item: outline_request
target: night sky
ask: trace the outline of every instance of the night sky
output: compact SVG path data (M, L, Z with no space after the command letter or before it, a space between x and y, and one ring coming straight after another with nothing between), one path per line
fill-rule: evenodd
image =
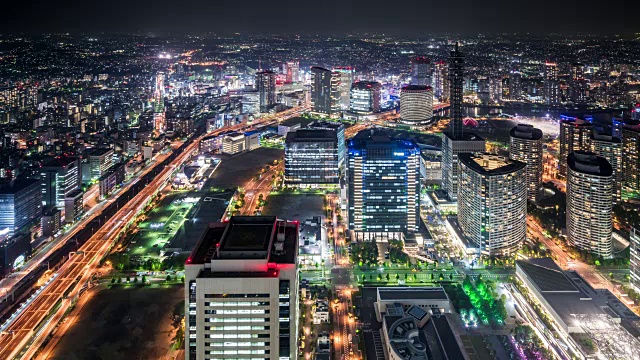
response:
M3 3L0 31L16 33L67 32L90 32L149 33L158 35L211 32L223 34L240 33L278 33L289 34L318 32L323 33L370 32L400 35L457 34L495 33L499 32L544 34L549 32L610 34L617 33L629 35L640 31L640 0L585 0L581 1L547 0L510 1L504 0L386 0L269 1L263 0L90 0L62 0L32 1L8 0Z

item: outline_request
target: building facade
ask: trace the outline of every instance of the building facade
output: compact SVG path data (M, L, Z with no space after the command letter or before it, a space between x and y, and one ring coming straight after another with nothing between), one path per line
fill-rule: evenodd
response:
M44 207L53 206L59 209L64 209L64 199L66 195L79 188L81 183L81 177L80 162L78 158L63 158L56 158L44 164L40 169L40 176L42 188L43 200Z
M417 125L424 125L433 121L433 91L432 87L424 85L409 85L404 87L401 89L400 102L400 117L402 122Z
M606 159L610 163L613 172L614 188L614 202L621 202L622 186L622 144L621 139L608 135L593 133L591 140L591 152Z
M431 60L427 57L423 56L417 56L411 59L411 71L412 79L411 84L415 85L430 86L432 85L432 80L433 68Z
M625 193L625 197L629 197L636 198L640 197L640 127L624 127L622 131L622 188Z
M460 169L460 180L458 194L458 222L465 236L478 247L481 254L491 256L510 255L519 249L526 237L527 195L528 184L526 163L499 156L486 153L465 153L459 155Z
M345 126L340 122L319 121L315 121L308 125L308 129L321 129L334 131L336 133L338 144L338 162L340 167L343 167L346 159L346 153L345 130Z
M41 184L39 180L28 179L17 180L6 183L0 186L0 231L5 232L11 236L20 231L35 221L39 221L43 212Z
M378 82L362 81L351 84L350 97L350 105L349 110L354 113L361 114L372 114L380 111L380 96L381 84Z
M100 148L91 150L88 155L89 175L91 181L97 180L107 172L113 165L113 156L114 152L113 149Z
M613 256L612 233L612 212L614 189L612 167L606 159L591 152L577 150L568 155L568 169L566 203L566 219L567 239L569 244L582 251L587 251L599 256L609 258Z
M271 107L276 104L276 92L275 88L276 78L276 74L272 71L269 70L256 73L256 78L255 82L256 86L256 90L258 91L260 112L267 113Z
M391 140L385 132L378 130L365 130L358 133L348 144L348 179L349 229L352 233L352 239L361 240L394 239L403 239L404 235L416 232L419 226L420 182L420 150L414 142L402 140Z
M590 143L593 132L593 128L592 124L584 120L577 119L575 120L564 120L560 122L560 133L559 137L560 141L559 156L559 169L558 174L560 178L566 179L567 173L567 158L569 154L577 150L586 151L590 151L591 147Z
M633 227L630 232L630 282L632 287L636 291L640 291L640 231Z
M350 94L351 86L354 82L355 78L355 68L346 66L340 67L334 67L333 70L334 73L338 74L339 80L338 90L339 96L339 106L340 110L349 110L350 104Z
M552 62L546 62L544 69L544 99L546 104L551 105L559 105L561 101L560 100L560 87L559 85L557 64Z
M298 276L297 264L298 242L298 223L265 216L235 216L226 223L211 223L185 264L185 359L250 359L255 358L275 360L289 359L298 360Z
M312 77L311 82L311 101L312 111L315 112L330 115L337 113L340 109L340 105L339 101L340 97L339 89L340 83L340 75L322 67L313 66L311 70Z
M535 202L542 186L543 160L542 131L530 125L519 124L510 130L510 140L509 155L510 159L522 162L527 165L526 170L528 199Z
M285 144L285 163L284 180L286 185L307 186L315 186L338 185L339 178L338 140L336 132L330 130L318 129L306 129L287 133Z
M459 164L458 157L460 153L485 152L485 141L477 135L470 133L466 133L453 139L450 132L442 135L443 142L442 147L442 189L447 193L447 197L452 201L457 201L459 176Z

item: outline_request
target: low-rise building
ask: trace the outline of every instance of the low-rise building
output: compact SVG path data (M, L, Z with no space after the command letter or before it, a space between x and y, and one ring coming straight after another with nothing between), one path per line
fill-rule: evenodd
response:
M328 323L329 321L329 304L327 300L316 300L315 307L313 315L313 324Z

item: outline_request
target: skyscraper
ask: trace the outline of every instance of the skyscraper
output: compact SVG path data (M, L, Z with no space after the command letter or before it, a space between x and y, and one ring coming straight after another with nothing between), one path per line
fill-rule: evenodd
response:
M580 250L587 251L606 258L611 257L613 253L612 238L612 211L614 191L612 173L612 167L606 159L591 152L577 150L568 155L567 162L568 166L566 219L567 239L570 244Z
M42 187L43 201L43 205L47 207L52 206L56 207L61 210L64 209L64 205L65 197L75 190L80 188L81 181L80 162L78 158L56 157L43 165L40 169L40 178Z
M448 73L448 67L445 61L440 60L434 63L433 80L433 84L434 96L441 101L448 100L449 96Z
M259 100L260 112L268 112L271 107L276 104L276 93L275 89L276 75L273 71L268 70L256 73L256 88L259 94Z
M450 54L449 65L450 103L451 118L449 128L449 133L452 139L461 138L463 133L463 114L462 110L463 98L464 68L464 55L459 50L457 42L454 49Z
M458 222L465 236L475 243L481 254L491 256L512 254L521 246L526 236L527 194L527 188L526 163L487 153L465 153L459 155L460 167L460 184L458 192Z
M458 154L470 152L485 152L485 143L483 139L475 134L469 132L463 133L463 116L462 112L463 90L464 60L464 56L459 50L457 42L454 49L450 54L449 64L450 106L451 117L448 131L442 134L442 178L443 188L446 192L449 199L453 201L457 201L458 191L458 181L459 171Z
M339 96L339 106L340 110L349 110L350 104L350 93L351 87L355 79L355 68L346 66L333 67L333 72L338 74L339 80L338 90Z
M43 210L41 185L40 181L33 179L25 179L23 180L16 180L0 185L0 232L5 232L10 236L21 230L28 225L40 220Z
M557 64L552 62L547 61L545 64L544 73L544 95L545 103L549 105L556 105L560 104L560 90L559 86Z
M420 166L420 150L414 142L403 140L392 140L384 131L371 129L360 131L348 144L348 180L349 230L353 232L353 239L360 240L393 239L403 239L404 235L416 232L419 226Z
M587 102L587 92L588 88L587 83L584 77L584 65L580 63L575 63L571 65L571 72L570 93L571 99L573 102L578 104Z
M380 111L380 95L381 85L379 82L363 81L352 83L350 95L350 111L359 114L372 114Z
M542 185L543 162L542 143L542 138L543 134L541 130L536 128L531 125L519 124L510 130L510 140L509 155L510 159L526 163L527 191L529 200L536 201Z
M414 85L432 86L432 76L433 70L432 63L430 59L424 56L418 56L411 59L411 69L412 79L411 84Z
M606 159L610 164L612 168L612 176L614 180L614 201L619 202L621 198L622 180L622 144L620 139L609 135L605 135L597 133L593 133L591 140L591 151L597 155Z
M286 63L286 83L297 83L299 80L299 62L295 61L291 61Z
M339 100L339 93L340 77L338 73L336 73L324 68L315 66L311 68L312 79L311 82L311 97L312 111L329 115L337 113L340 109Z
M590 151L591 145L590 145L593 128L592 124L584 120L577 119L575 120L564 120L560 122L560 129L559 168L558 175L562 178L566 178L567 174L567 156L574 151L579 150L586 151Z
M321 129L330 130L336 133L338 145L338 163L341 168L346 160L346 154L345 131L345 126L340 122L319 121L315 121L308 125L308 129Z
M400 103L400 117L402 122L414 125L423 125L433 121L433 91L430 86L420 85L408 85L401 88Z
M211 224L189 257L185 266L185 355L185 359L225 359L229 358L298 359L298 274L297 265L298 243L298 223L278 219L268 216L235 216L227 222Z
M338 185L339 179L338 142L337 132L326 129L301 129L303 130L291 131L287 133L285 144L285 161L284 180L286 185L311 186L315 186Z
M640 233L637 229L632 227L630 233L630 281L632 288L636 291L640 291Z
M637 127L624 127L622 130L622 186L623 190L626 194L625 197L632 197L636 198L640 196L640 127L636 126Z

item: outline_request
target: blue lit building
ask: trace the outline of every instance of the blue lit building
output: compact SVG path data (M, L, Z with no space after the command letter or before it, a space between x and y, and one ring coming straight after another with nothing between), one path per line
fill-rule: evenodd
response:
M42 216L43 207L41 185L39 180L29 179L17 180L6 183L0 186L0 232L6 232L11 236L20 230L36 221L39 221Z
M415 142L403 140L392 140L383 130L361 130L348 144L348 177L349 229L354 240L403 239L406 234L417 232L419 225L420 167L420 150Z

